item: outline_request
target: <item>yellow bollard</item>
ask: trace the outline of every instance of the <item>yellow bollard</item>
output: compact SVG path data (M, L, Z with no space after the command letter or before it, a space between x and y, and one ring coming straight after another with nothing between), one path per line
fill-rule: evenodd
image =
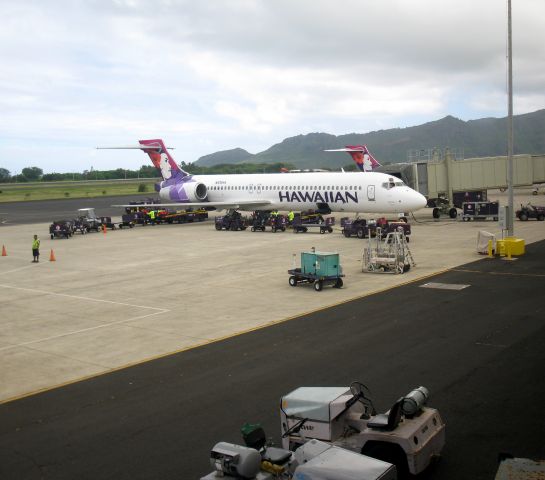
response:
M489 239L488 242L488 256L489 258L493 258L493 243L491 239Z

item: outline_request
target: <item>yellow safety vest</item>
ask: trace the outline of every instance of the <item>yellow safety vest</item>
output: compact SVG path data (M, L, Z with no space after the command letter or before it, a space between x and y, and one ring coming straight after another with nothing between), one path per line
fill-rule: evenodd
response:
M40 241L41 240L37 239L35 240L34 240L32 245L32 249L36 250L39 249L40 245Z

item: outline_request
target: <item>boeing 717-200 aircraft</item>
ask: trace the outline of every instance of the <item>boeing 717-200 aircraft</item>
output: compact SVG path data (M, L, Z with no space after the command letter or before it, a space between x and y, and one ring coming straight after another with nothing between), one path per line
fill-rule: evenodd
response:
M140 149L149 155L153 163L161 172L163 181L155 186L163 203L154 205L158 207L181 206L188 208L206 208L242 210L254 211L291 210L299 211L312 209L324 214L335 212L376 213L398 213L409 212L423 208L426 204L425 197L407 186L398 178L387 174L369 171L362 175L361 172L316 172L283 174L279 173L259 174L193 175L186 172L176 164L161 139L141 140L137 146L108 148Z

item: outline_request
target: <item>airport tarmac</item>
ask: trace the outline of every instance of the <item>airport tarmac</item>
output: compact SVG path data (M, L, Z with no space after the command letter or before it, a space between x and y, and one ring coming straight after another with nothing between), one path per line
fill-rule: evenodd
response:
M338 232L329 235L258 232L216 232L212 223L143 227L78 236L68 240L50 240L47 233L48 223L14 225L4 224L0 229L0 242L7 247L8 256L0 258L2 322L0 341L0 400L8 412L60 395L82 388L87 396L93 382L110 382L117 375L132 375L133 368L108 376L93 377L151 360L181 352L182 358L197 362L192 380L213 381L198 365L206 369L224 367L224 374L239 377L238 391L230 392L230 401L267 394L254 392L251 383L259 373L260 364L255 364L246 384L238 370L245 356L253 354L253 348L244 342L270 331L299 324L301 315L314 311L334 330L337 326L326 318L337 318L338 309L354 321L368 320L352 300L372 304L376 298L385 298L384 313L392 304L402 310L407 298L391 287L405 284L410 289L415 282L476 259L484 265L503 261L483 259L475 251L477 232L482 229L499 235L496 222L459 222L448 219L432 220L429 208L417 213L410 245L417 267L402 275L374 275L361 273L361 255L366 242L354 238L346 239ZM312 248L323 251L339 251L346 276L345 287L341 290L326 288L319 294L309 287L289 288L287 271L300 252ZM379 342L381 330L395 328L395 313L383 327L377 311L369 317L374 353L389 361ZM516 222L516 234L530 243L545 239L545 224L536 221ZM377 373L385 371L390 380L410 389L395 372L381 364L372 375L367 374L387 392L401 394ZM214 365L231 342L242 342L245 353L238 356L235 364ZM203 399L196 384L191 383L191 408L219 408L212 398ZM38 265L30 263L30 244L34 232L42 237L42 261ZM413 315L429 316L452 306L448 303L434 306L429 296ZM305 334L299 331L296 336L285 336L272 342L285 342L297 350L297 340ZM326 347L316 344L316 350L304 352L319 365L325 358L316 358ZM23 397L88 378L80 383L29 398ZM291 387L305 380L283 369ZM225 419L209 418L220 432L226 432ZM331 338L342 352L343 331ZM207 460L198 459L194 472L202 472ZM312 382L323 384L326 378L316 371ZM398 346L396 365L404 358L404 347ZM184 439L186 464L191 447L188 439ZM47 478L74 478L73 473L57 474ZM103 470L87 478L109 478ZM422 331L414 341L429 343ZM85 403L85 398L68 393L72 400ZM55 251L56 262L48 262L50 249ZM208 395L213 394L209 384L203 391ZM153 376L146 388L154 388ZM150 362L150 368L157 368L158 362ZM258 413L258 404L248 410ZM211 441L208 432L201 441ZM170 401L176 404L177 390ZM354 379L342 377L342 384ZM12 478L33 478L24 474ZM340 361L334 356L327 364ZM448 368L448 362L435 367ZM159 478L174 478L166 473ZM437 371L431 376L437 383ZM277 393L270 403L277 403ZM273 330L261 328L276 325ZM418 383L418 375L410 375Z
M501 236L497 222L459 222L448 219L433 221L429 208L417 213L409 246L417 266L403 275L372 274L362 273L362 251L368 242L354 238L346 239L337 231L331 234L214 231L213 223L140 227L52 240L48 236L48 224L3 225L0 231L0 243L6 247L8 256L0 258L0 299L2 306L2 331L0 335L0 401L6 401L20 396L109 371L286 320L290 318L419 279L479 258L475 248L478 231L483 229ZM342 290L326 288L320 294L307 286L289 287L287 270L299 262L299 252L313 248L319 251L339 251L345 276L345 286ZM545 238L545 223L516 221L516 234L530 243ZM31 264L30 245L35 232L41 237L41 263ZM48 261L52 250L57 261Z
M507 452L522 457L545 458L543 436L545 417L541 400L545 395L543 376L545 330L544 326L545 240L529 245L527 255L514 262L498 260L477 261L422 280L234 337L0 405L0 479L195 479L210 471L209 450L220 440L241 443L239 429L244 422L261 422L268 434L279 444L279 398L299 386L347 385L356 379L369 385L378 410L385 411L399 397L420 384L430 388L430 405L438 409L447 424L446 443L441 460L420 476L421 480L491 480L497 468L498 453ZM466 285L462 290L420 288L431 281L447 285Z

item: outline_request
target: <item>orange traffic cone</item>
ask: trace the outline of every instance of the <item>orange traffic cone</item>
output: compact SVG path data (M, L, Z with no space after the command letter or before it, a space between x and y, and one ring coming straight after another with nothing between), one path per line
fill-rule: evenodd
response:
M50 259L49 259L51 262L56 261L55 255L53 249L51 249L50 255Z
M106 235L107 231L105 223L104 225L103 223L102 228L103 234Z
M5 247L3 244L2 249L2 253L1 255L3 256L7 256L7 252Z

